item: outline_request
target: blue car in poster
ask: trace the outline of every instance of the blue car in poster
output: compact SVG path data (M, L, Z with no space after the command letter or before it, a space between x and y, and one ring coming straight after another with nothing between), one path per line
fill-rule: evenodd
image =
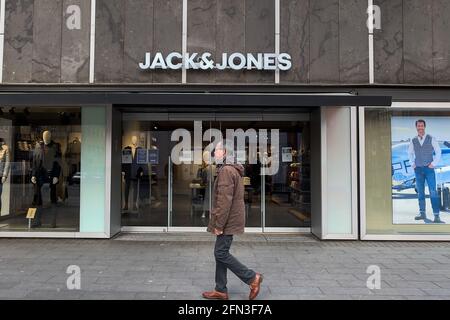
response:
M408 149L410 142L400 142L392 145L392 189L398 191L414 188L415 190L415 176L414 171L408 157ZM447 183L450 183L450 142L446 141L442 142L439 142L442 152L441 161L435 169L436 175L436 182L438 187L442 186Z

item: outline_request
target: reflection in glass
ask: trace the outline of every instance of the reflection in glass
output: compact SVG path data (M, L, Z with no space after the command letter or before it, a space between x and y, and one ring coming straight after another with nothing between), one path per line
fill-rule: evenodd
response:
M243 180L245 191L244 199L245 203L246 227L263 228L263 208L266 215L265 226L270 227L310 227L310 171L309 122L281 121L277 122L223 121L201 121L197 122L184 120L160 121L127 121L123 121L122 154L122 226L189 227L207 227L211 210L214 181L216 177L216 165L212 162L213 150L206 148L214 139L203 136L209 129L214 129L225 138L228 130L244 132L245 139L244 150L237 151L237 160L244 165L245 172ZM278 154L279 159L275 159L279 166L274 175L268 176L261 175L261 156L270 158ZM268 135L269 148L260 149L256 133L273 129L279 130L279 144L271 140L271 134ZM195 150L196 125L199 125L201 133L200 146L201 150ZM183 138L176 141L171 141L174 134ZM182 141L185 148L177 148ZM171 158L174 149L176 159ZM249 158L257 160L250 164ZM197 156L199 154L199 161L194 161ZM279 150L274 150L275 146L279 146Z

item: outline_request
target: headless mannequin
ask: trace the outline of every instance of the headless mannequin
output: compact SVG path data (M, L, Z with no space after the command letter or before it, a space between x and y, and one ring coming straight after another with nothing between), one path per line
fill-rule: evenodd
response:
M34 152L33 159L33 171L31 181L35 188L35 198L36 204L41 208L37 212L32 227L36 227L41 226L41 219L42 211L46 210L43 206L42 188L45 184L49 184L50 193L49 197L50 201L49 215L51 219L50 223L52 228L56 227L56 206L57 202L56 191L56 186L59 181L59 176L61 172L61 167L57 160L61 157L60 150L60 146L51 139L51 131L44 131L43 136L43 142L38 143Z
M52 140L51 139L51 132L49 131L44 131L43 136L43 141L46 146L48 146ZM58 177L53 177L53 181L52 182L53 184L57 184L59 179ZM31 182L34 184L36 184L36 178L34 175L31 179Z
M142 169L137 163L137 150L141 149L138 145L138 140L137 136L132 136L131 140L131 144L126 147L125 146L125 150L131 150L132 158L132 164L122 164L122 174L125 184L125 191L124 189L125 201L124 210L128 210L128 203L130 187L133 186L133 194L132 203L134 208L133 209L137 210L138 190L138 184L140 179L144 174Z

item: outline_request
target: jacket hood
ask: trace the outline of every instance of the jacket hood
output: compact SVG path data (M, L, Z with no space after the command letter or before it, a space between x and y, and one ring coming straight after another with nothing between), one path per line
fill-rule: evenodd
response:
M245 176L244 175L244 172L245 170L243 166L244 165L238 164L224 164L224 166L231 166L233 167L237 170L241 177Z

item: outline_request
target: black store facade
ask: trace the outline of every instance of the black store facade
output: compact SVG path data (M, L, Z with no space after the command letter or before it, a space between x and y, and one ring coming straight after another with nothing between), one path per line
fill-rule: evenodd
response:
M244 165L247 232L309 232L322 239L401 240L450 240L449 184L450 180L450 46L446 37L450 32L450 3L442 0L34 0L0 0L0 82L0 154L1 190L0 237L48 237L109 238L120 232L204 232L208 223L215 166L209 146L211 133L242 132L246 138L245 151L237 156ZM425 146L432 145L433 168L412 169L422 149L417 143L416 121L425 125ZM277 170L268 175L263 160L277 155ZM180 161L174 161L174 153L182 141L186 147L178 151ZM257 155L257 163L247 161L252 151Z

